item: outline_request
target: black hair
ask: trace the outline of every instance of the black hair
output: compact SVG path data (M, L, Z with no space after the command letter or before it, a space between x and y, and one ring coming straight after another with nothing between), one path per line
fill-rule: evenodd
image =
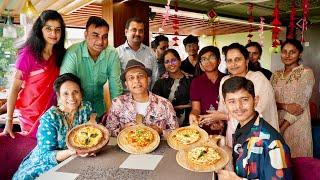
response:
M223 46L222 49L222 54L225 55L226 55L226 54L228 47L229 46Z
M130 23L132 22L136 22L140 24L141 22L144 26L144 22L141 18L137 17L132 17L134 18L131 18L127 20L125 25L125 29L129 29Z
M235 76L234 76L225 81L222 86L222 92L224 99L226 98L226 94L229 93L233 93L242 89L246 90L253 98L255 97L254 86L254 85L251 80L246 79L245 77Z
M229 45L227 49L226 54L227 56L227 52L232 49L236 49L240 51L240 52L244 57L246 61L249 57L249 53L247 49L242 45L238 43L233 43Z
M155 47L156 48L159 46L160 42L164 41L169 42L169 40L166 36L162 35L157 35L159 36L156 36L154 41L155 45L154 43Z
M109 31L109 24L102 18L95 16L90 16L88 20L87 19L86 28L87 31L90 25L95 25L96 29L98 27L103 27L103 26L108 28Z
M250 41L245 47L246 48L254 46L255 47L258 49L260 57L262 54L262 49L261 45L257 42Z
M59 94L60 92L61 85L66 82L69 81L76 83L80 88L81 94L83 91L81 85L81 83L80 78L79 78L75 75L71 73L64 73L66 74L59 75L55 81L54 82L54 91Z
M155 41L157 40L153 40L152 42L151 40L151 47L152 49L156 49L157 48L156 43Z
M172 53L177 59L181 61L181 59L179 53L174 49L167 49L167 51L166 49L161 57L161 61L164 62L164 58L167 54Z
M303 47L300 41L299 41L295 39L286 39L286 41L282 43L281 47L281 51L286 44L291 44L297 48L300 54L301 53L303 52Z
M200 62L200 60L202 55L203 55L208 52L212 52L217 59L220 60L220 52L218 48L214 46L207 46L203 48L199 51L199 53L198 58Z
M53 10L44 10L36 20L32 28L31 33L28 38L24 46L29 46L36 59L40 63L44 62L42 54L46 44L42 31L42 29L45 25L46 22L50 20L54 20L59 22L61 27L61 36L59 41L53 46L53 50L56 56L56 66L59 67L61 66L64 54L65 54L66 49L64 48L65 36L65 31L66 27L64 21L62 17L57 11Z
M188 44L194 43L198 44L199 42L199 41L198 37L192 35L188 35L183 41L184 46L186 46Z

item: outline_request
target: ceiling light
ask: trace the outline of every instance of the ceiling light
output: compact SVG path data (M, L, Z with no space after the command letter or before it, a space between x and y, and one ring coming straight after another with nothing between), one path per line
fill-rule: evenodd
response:
M10 13L11 10L6 10L8 9L4 10L8 12L8 14L6 20L6 22L3 28L3 37L10 38L17 38L17 33L16 29L13 24L11 20Z
M33 24L34 18L38 16L38 12L37 11L30 0L27 0L24 5L21 11L20 16L20 24L23 25Z

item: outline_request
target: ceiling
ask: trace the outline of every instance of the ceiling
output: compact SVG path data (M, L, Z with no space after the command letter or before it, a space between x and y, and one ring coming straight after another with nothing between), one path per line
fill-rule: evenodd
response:
M265 17L266 23L270 23L273 19L272 15L274 7L275 0L179 0L178 2L179 12L190 12L190 11L198 13L197 17L189 15L193 13L190 13L179 14L179 34L182 35L192 34L197 35L212 35L233 33L242 32L248 32L250 29L250 25L246 23L248 20L247 10L249 2L253 3L253 14L255 22L259 22L259 17L261 16ZM46 9L55 9L62 14L68 27L84 27L87 19L90 15L102 16L102 0L31 0L31 1L39 13L40 12ZM14 22L19 24L19 13L26 0L0 0L0 13L3 13L5 8L13 10L11 14L14 15ZM320 0L309 0L310 4L309 19L311 23L320 23ZM287 25L289 21L290 9L292 0L280 0L280 17L283 25ZM157 12L154 19L150 20L150 24L149 28L152 33L158 33L163 18L161 13ZM218 21L212 24L207 21L206 13L213 8L218 13ZM164 7L168 0L140 0L146 2L147 2L152 6L164 8ZM164 29L166 34L173 34L172 21L172 15ZM296 0L295 2L297 9L297 19L301 18L301 0ZM254 32L259 29L258 23L251 28ZM171 0L171 9L174 9L174 0ZM238 22L228 20L238 19ZM114 0L115 2L119 2L119 0Z

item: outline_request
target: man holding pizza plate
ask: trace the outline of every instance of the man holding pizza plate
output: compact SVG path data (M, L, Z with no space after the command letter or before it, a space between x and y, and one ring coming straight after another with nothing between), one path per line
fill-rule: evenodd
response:
M255 96L254 87L253 83L249 80L243 77L231 77L230 79L226 80L222 86L222 93L226 107L230 116L237 119L239 123L235 132L233 135L233 146L232 155L234 170L234 172L225 170L220 170L218 173L219 180L235 179L233 180L242 179L292 179L291 161L290 150L282 137L277 130L276 130L254 109L258 102L258 96Z
M152 128L165 137L174 129L178 128L178 123L174 108L170 102L166 99L154 94L148 90L149 85L148 80L152 74L152 70L145 68L144 64L136 60L133 59L128 61L127 65L120 78L124 81L126 86L129 91L128 93L118 97L113 100L111 108L106 121L106 127L110 132L112 136L117 136L121 130L127 127L138 124L137 119L138 116L142 117L142 124L143 124Z

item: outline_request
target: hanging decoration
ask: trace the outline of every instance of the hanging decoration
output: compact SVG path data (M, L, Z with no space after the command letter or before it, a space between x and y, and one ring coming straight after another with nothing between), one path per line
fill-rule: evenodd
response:
M253 34L251 34L253 30L253 26L252 24L254 20L253 13L253 5L254 4L250 3L248 5L247 15L248 13L248 21L250 25L248 26L250 27L249 30L249 34L247 35L248 41L248 43L251 42L251 38L253 37Z
M178 43L179 37L178 39L179 33L179 20L177 15L178 11L178 0L175 0L174 4L175 12L173 20L173 29L175 37L171 40L173 40L173 46L179 46Z
M297 12L296 14L296 10L295 1L292 1L291 11L290 16L289 31L287 37L289 39L293 39L295 36L295 19Z
M275 8L273 14L274 19L273 20L271 24L275 27L272 28L272 47L276 48L276 47L280 45L279 36L280 31L280 27L281 23L279 19L280 14L279 11L279 0L275 0Z
M208 24L211 25L217 22L217 18L218 16L214 9L213 8L207 12L208 20Z
M259 33L260 44L263 48L264 42L264 25L265 23L264 22L265 18L264 17L260 17Z
M166 25L166 22L169 21L170 13L170 6L171 0L167 0L167 3L165 7L165 14L163 14L163 18L161 27L159 29L159 33L163 32L165 30L163 29Z
M309 6L309 0L303 0L302 3L303 12L302 21L301 39L300 41L303 43L305 42L305 38L304 37L305 31L307 31L308 22Z

